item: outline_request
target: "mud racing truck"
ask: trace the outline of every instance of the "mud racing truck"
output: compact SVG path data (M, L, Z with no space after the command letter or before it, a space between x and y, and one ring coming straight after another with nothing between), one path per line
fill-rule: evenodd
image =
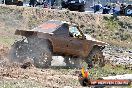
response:
M22 63L27 59L31 59L35 62L33 62L36 67L48 67L51 65L52 57L57 55L58 56L60 55L64 57L64 60L66 64L68 67L73 66L77 67L81 66L80 60L81 60L85 61L88 65L88 67L92 67L95 65L97 65L101 67L104 66L105 62L102 50L105 48L106 44L106 43L96 40L92 38L87 38L80 29L80 27L76 24L66 22L62 21L55 20L51 20L45 22L39 26L31 30L16 30L15 33L17 35L25 36L25 38L21 40L14 43L10 51L10 60L12 61L16 61ZM75 63L71 63L71 61L73 62Z

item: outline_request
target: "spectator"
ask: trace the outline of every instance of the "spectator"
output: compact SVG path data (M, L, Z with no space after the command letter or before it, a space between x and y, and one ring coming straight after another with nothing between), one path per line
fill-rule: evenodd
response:
M101 9L102 7L102 3L101 5L99 1L97 5L96 3L93 8L94 9L94 13L95 13Z
M30 4L29 2L30 8L31 6L35 7L36 0L30 0Z
M50 8L52 8L54 4L55 0L47 0L47 2Z
M109 14L111 9L111 6L106 5L103 7L103 11L102 14Z
M120 3L118 1L115 5L115 7L113 9L113 15L116 16L120 15Z
M121 4L120 9L120 14L123 15L125 14L125 8L126 8L125 4Z
M43 4L44 2L43 6L44 4L44 8L47 8L48 6L48 2L45 1L47 0L44 0Z
M44 1L46 0L36 0L36 5L34 6L37 6L44 5Z

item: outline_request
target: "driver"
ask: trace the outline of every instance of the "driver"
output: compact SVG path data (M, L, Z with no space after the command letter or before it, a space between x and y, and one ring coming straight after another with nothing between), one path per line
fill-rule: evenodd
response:
M70 27L69 28L69 32L71 33L69 33L71 37L77 37L81 34L80 33L77 28L76 24L71 23Z
M69 27L69 35L72 37L77 38L84 39L84 37L79 30L79 27L75 24L71 22L70 26Z

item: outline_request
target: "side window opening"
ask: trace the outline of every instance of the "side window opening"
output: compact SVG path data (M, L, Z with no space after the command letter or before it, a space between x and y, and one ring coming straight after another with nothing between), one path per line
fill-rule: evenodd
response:
M69 35L72 37L76 38L80 38L81 34L76 26L70 26L69 29Z

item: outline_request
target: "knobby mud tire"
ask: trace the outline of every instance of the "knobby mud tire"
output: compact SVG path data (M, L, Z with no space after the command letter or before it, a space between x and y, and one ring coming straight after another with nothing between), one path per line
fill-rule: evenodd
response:
M102 50L101 49L97 47L98 48L94 48L90 53L87 59L86 60L87 65L88 63L88 68L98 67L102 67L105 66L105 62Z
M31 38L31 41L27 43L28 42L24 42L24 40L16 42L12 47L9 54L10 57L9 58L11 62L12 62L16 61L14 62L24 63L27 59L31 59L29 60L34 62L30 62L32 63L37 67L42 68L46 68L50 66L51 64L52 59L52 55L50 49L47 47L49 47L48 42L47 40L35 38L33 38L35 39Z

